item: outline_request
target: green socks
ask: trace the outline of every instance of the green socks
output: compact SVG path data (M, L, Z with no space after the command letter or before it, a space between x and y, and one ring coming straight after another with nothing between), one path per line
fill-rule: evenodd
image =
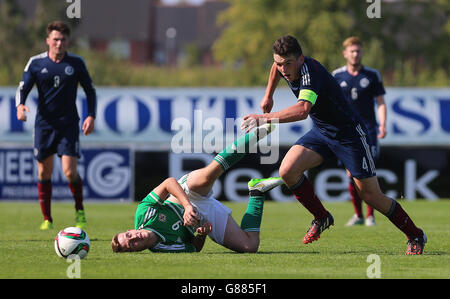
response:
M255 146L258 140L257 135L253 132L252 132L240 137L236 141L229 145L213 159L216 161L222 166L225 171L229 169L243 158L246 154L254 151L256 154L256 146ZM253 151L252 148L253 145L255 148Z
M246 211L242 218L241 225L242 230L249 232L259 232L261 224L265 197L264 193L257 191L250 191L250 197Z

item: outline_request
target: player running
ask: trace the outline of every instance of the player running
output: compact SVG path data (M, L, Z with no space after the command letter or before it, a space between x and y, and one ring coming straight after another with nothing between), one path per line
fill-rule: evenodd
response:
M84 61L81 57L67 52L70 34L70 29L64 22L56 21L48 24L46 42L48 46L48 51L30 58L26 66L16 94L17 119L23 121L27 120L26 112L31 112L25 104L28 95L35 83L37 85L38 93L38 100L34 131L34 156L37 161L38 169L38 197L44 220L40 227L41 231L53 228L53 220L51 214L51 205L52 187L51 178L53 167L53 156L56 152L61 159L62 167L75 201L76 219L76 226L83 229L86 224L86 217L83 205L83 184L77 170L77 161L80 156L79 133L79 118L76 105L78 82L83 87L87 98L87 116L82 125L83 134L88 135L93 132L96 113L96 93Z
M203 247L207 235L218 244L237 252L257 252L260 241L260 229L266 192L284 183L280 178L271 178L259 180L254 179L249 182L250 197L247 208L242 218L240 227L231 216L232 211L213 197L212 188L215 181L227 170L244 157L249 147L272 131L273 125L266 124L241 137L217 155L211 163L205 167L191 172L177 181L173 178L169 178L154 189L139 204L136 211L134 229L115 235L112 240L112 251L117 252L130 252L148 249L153 252L199 252Z
M425 233L416 226L398 202L388 197L381 192L375 172L375 167L366 138L367 133L364 123L351 105L346 99L338 83L328 71L317 61L312 58L304 56L297 40L291 36L284 36L275 41L273 48L273 56L274 60L268 82L265 95L260 104L264 114L250 114L245 116L241 128L247 131L260 123L275 120L280 123L294 122L305 119L310 116L313 122L313 128L298 140L290 149L283 159L279 170L280 176L299 202L315 217L302 242L307 244L319 239L322 232L334 224L333 216L327 211L315 194L313 185L303 173L307 170L317 166L334 155L341 161L346 169L351 173L360 197L368 204L386 216L398 228L408 237L408 244L406 254L422 254L427 239ZM297 98L297 103L278 112L271 112L273 105L273 94L280 78L284 78Z
M384 97L385 91L380 74L377 70L362 65L362 44L359 38L355 37L349 37L343 43L343 55L346 60L346 65L331 72L341 87L347 100L351 102L365 123L367 130L367 142L371 151L374 161L378 160L380 150L378 140L386 136L386 119L387 111ZM364 220L362 209L362 201L357 192L351 174L347 171L350 181L348 187L355 213L347 223L347 226L357 225L365 223L366 227L375 225L375 221L373 208L367 205L367 213L365 221ZM376 102L379 124L377 122L374 106Z

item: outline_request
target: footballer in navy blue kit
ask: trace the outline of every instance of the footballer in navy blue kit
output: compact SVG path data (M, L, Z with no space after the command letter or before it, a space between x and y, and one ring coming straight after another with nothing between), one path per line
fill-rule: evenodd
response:
M351 75L348 71L347 65L334 71L333 75L336 79L341 87L346 97L353 105L363 119L368 130L370 142L374 147L377 143L378 127L377 118L376 118L374 106L376 102L376 97L383 96L385 92L379 72L363 65L356 75Z
M27 97L32 88L36 84L38 91L38 99L34 130L34 147L33 151L38 165L38 196L44 218L40 228L44 231L53 227L53 220L51 216L51 195L52 191L51 176L53 168L53 157L56 153L61 158L63 171L68 181L70 189L74 197L76 214L76 226L82 228L86 225L86 218L83 205L82 180L77 171L77 162L80 157L79 133L80 133L79 117L76 105L78 83L86 93L88 114L81 127L83 134L88 135L93 132L96 113L96 92L84 61L81 57L67 52L66 49L69 41L70 29L65 23L58 21L48 24L46 41L49 48L47 52L31 57L25 67L22 79L17 90L16 97L17 118L22 121L27 121L26 112L30 112L29 108L25 105Z
M359 38L355 37L349 37L343 43L343 55L346 60L346 65L333 71L333 76L335 77L349 102L351 102L363 120L368 130L367 138L374 161L378 160L379 154L379 147L378 138L384 138L386 134L386 107L384 99L385 90L382 81L380 73L375 69L362 65L362 44ZM368 205L365 222L362 210L362 201L357 192L352 179L351 174L347 172L350 179L348 187L355 213L347 223L347 226L357 225L365 223L368 227L375 225L375 221L373 208ZM375 112L375 105L377 111L378 119L380 123L378 124Z
M320 165L329 157L336 156L351 174L361 198L368 204L388 217L389 220L408 237L407 255L422 254L426 241L426 235L421 229L417 227L398 202L388 197L381 192L375 172L375 167L367 140L367 130L359 115L344 94L335 78L318 62L312 58L304 56L298 40L291 36L284 36L275 41L273 48L273 56L274 62L271 69L265 94L260 104L263 114L251 114L244 116L241 128L247 132L261 123L270 122L287 123L303 120L310 116L313 122L313 128L299 139L288 151L282 161L279 170L279 174L286 185L293 193L295 197L314 217L310 227L303 239L304 245L318 240L322 232L334 224L334 219L330 212L326 210L314 192L314 187L308 178L304 175L305 171ZM293 105L277 112L271 112L273 105L273 94L281 77L287 81L297 99Z

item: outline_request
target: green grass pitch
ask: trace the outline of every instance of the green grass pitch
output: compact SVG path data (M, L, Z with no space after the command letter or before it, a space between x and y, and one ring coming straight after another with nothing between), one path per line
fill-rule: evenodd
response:
M259 252L255 254L238 254L219 246L208 239L202 252L187 254L151 253L147 251L136 253L113 253L111 249L111 239L114 234L132 228L136 203L111 204L85 203L88 225L85 230L91 239L91 248L87 258L80 262L80 278L116 278L245 279L347 278L367 278L367 269L373 263L367 261L368 255L375 254L380 258L379 270L381 278L450 278L450 199L431 202L420 200L412 202L401 201L402 205L418 226L424 229L429 239L422 256L405 256L406 237L383 216L376 212L377 225L373 227L344 227L353 212L351 203L323 203L335 218L335 225L323 232L320 239L312 244L304 245L301 241L312 219L308 212L296 202L278 203L269 201L265 203ZM52 244L59 229L74 225L74 207L72 203L54 203L51 208L56 229L40 232L41 214L38 202L20 203L0 202L0 278L67 278L66 271L71 264L56 255ZM232 209L234 217L239 224L247 203L224 203Z

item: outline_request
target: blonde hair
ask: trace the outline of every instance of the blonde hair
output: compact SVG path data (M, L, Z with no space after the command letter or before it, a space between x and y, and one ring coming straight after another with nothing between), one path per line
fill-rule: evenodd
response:
M362 48L362 43L360 39L358 37L354 36L350 37L348 37L348 38L344 40L343 44L342 44L344 49L348 47L348 46L357 45L361 46Z
M118 240L118 235L120 234L116 234L113 238L111 243L113 252L122 252L122 249L120 244Z

